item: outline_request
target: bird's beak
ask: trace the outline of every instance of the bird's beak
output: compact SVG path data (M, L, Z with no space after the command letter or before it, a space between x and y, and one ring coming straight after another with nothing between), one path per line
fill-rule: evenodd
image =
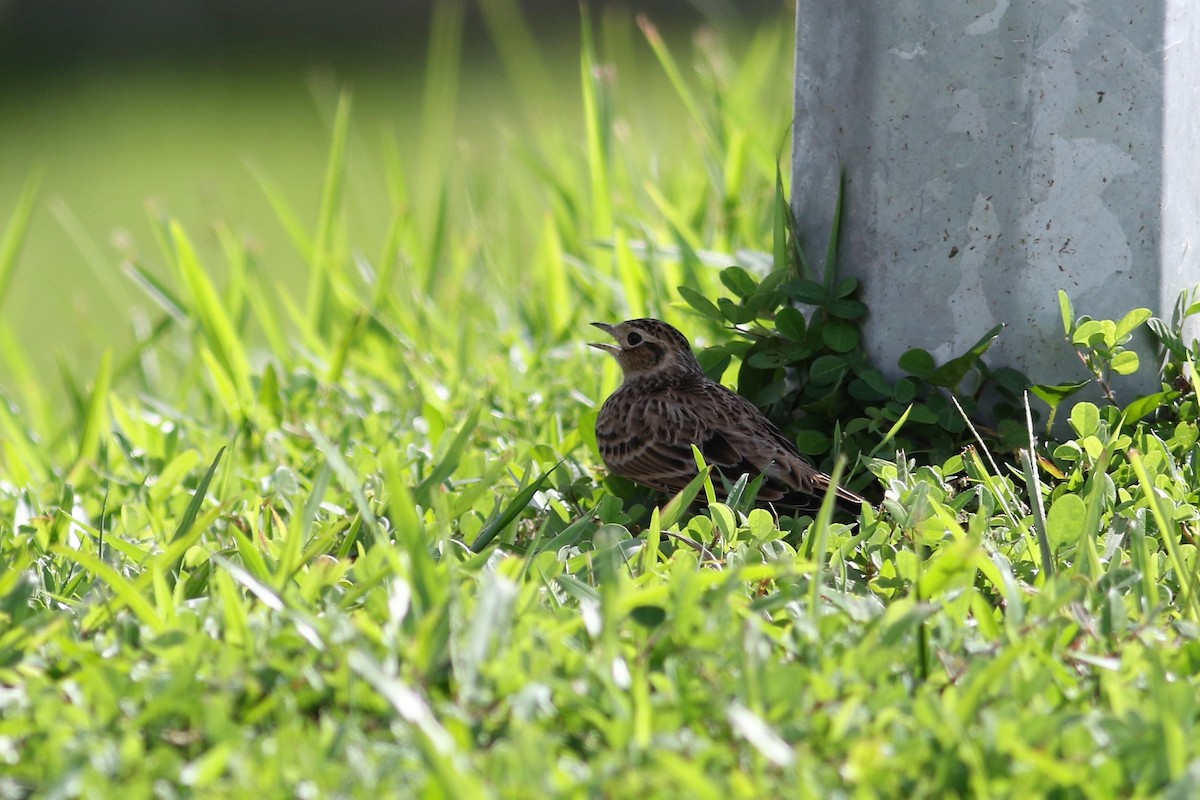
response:
M608 352L615 355L621 352L621 348L608 343L587 343L592 347ZM614 326L610 324L598 322L593 322L592 325L611 335L613 331Z

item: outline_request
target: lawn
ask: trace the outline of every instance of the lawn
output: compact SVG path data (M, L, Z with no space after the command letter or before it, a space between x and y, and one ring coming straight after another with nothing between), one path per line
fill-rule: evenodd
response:
M325 154L298 176L261 162L244 172L258 207L248 224L236 206L202 222L158 205L112 259L72 198L56 203L76 270L112 290L79 337L95 343L89 357L49 352L11 322L17 280L29 280L25 232L52 205L33 177L0 215L0 797L385 797L1192 797L1200 788L1200 603L1196 583L1200 432L1191 357L1176 324L1134 309L1121 321L1090 320L1062 296L1064 335L1085 362L1058 387L1038 387L1028 421L1018 376L984 366L990 331L974 351L940 365L918 350L887 370L867 363L856 344L864 314L854 280L808 274L788 227L787 142L792 34L786 12L745 37L712 30L671 42L619 12L586 17L565 84L504 0L484 2L516 108L482 122L460 103L460 16L441 5L412 136L363 129L372 93L317 93ZM700 480L680 499L656 497L604 476L592 430L599 404L620 380L613 360L587 347L591 320L664 317L692 337L707 368L770 409L813 457L875 501L855 516L776 517L737 496L722 504ZM1146 325L1166 349L1161 393L1070 404L1076 384L1105 385L1111 373L1157 369L1123 348ZM971 423L982 382L1006 398L995 426ZM1044 433L1048 401L1068 423L1060 442Z

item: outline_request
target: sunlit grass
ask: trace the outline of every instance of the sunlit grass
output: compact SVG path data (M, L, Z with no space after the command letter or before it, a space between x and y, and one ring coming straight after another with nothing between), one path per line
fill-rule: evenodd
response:
M476 119L445 96L460 91L458 6L441 10L414 137L378 125L371 91L317 93L324 149L284 168L263 157L243 175L258 211L203 224L167 204L113 257L87 208L67 197L55 219L73 232L63 258L132 299L77 329L97 339L95 359L63 355L56 370L6 315L0 326L0 559L0 796L187 795L501 797L558 796L1142 796L1191 791L1197 756L1195 533L1198 524L1196 407L1174 396L1152 423L1126 431L1119 409L1082 406L1070 416L1078 438L1057 448L1031 441L1020 471L978 447L930 465L888 450L899 421L861 462L881 503L840 521L827 503L814 521L718 502L704 471L681 496L650 510L626 487L601 485L593 429L597 405L618 380L611 362L584 347L589 321L645 313L666 316L700 341L727 336L678 299L727 296L718 268L741 264L736 280L752 296L767 271L787 264L786 151L791 43L786 15L737 46L707 31L693 54L618 13L585 23L567 83L549 75L509 2L481 4L520 102L478 138L456 135ZM19 247L28 218L46 222L46 176L5 209L0 276L20 280L39 251ZM9 291L3 310L26 301Z

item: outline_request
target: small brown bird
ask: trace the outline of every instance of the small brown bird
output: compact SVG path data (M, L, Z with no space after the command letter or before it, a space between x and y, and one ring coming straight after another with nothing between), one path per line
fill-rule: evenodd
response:
M617 324L591 323L613 337L618 344L589 343L615 356L624 374L623 384L604 402L596 422L597 442L604 462L611 472L661 492L678 493L698 472L690 445L696 444L706 461L731 481L747 473L752 478L765 476L757 497L758 504L796 510L817 508L831 478L812 466L789 439L748 400L706 377L686 338L672 326L656 319L634 319ZM839 486L836 491L838 499L857 508L864 498Z

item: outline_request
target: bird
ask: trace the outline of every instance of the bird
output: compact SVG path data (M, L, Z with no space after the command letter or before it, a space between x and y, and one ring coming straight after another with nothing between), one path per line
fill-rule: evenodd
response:
M597 444L603 461L610 472L657 491L675 494L698 474L692 446L697 445L706 462L731 481L747 473L751 479L764 476L755 502L761 506L797 511L816 509L831 483L831 477L809 463L794 444L752 402L708 377L696 358L686 337L670 324L649 317L612 324L596 322L591 324L610 335L617 344L592 342L588 345L613 355L621 368L624 382L603 403L596 421ZM860 508L865 499L840 485L835 490L839 503L851 509Z

